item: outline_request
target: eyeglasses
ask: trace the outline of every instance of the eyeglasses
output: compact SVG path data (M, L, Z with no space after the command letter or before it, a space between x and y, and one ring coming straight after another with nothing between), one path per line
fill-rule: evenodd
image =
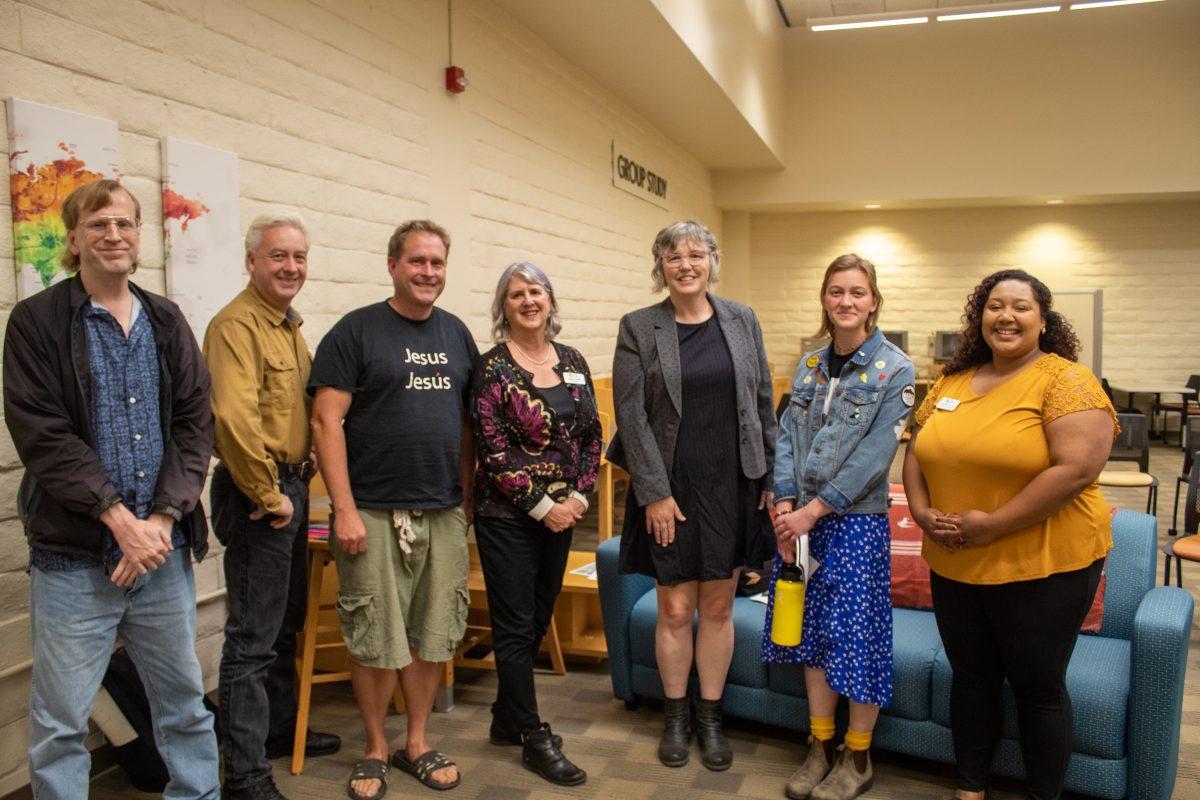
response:
M685 260L690 266L695 267L703 265L707 263L709 258L709 253L701 251L692 251L685 255L676 253L667 256L663 259L663 263L672 270L681 268Z
M140 220L134 220L127 217L110 216L112 217L101 217L90 220L82 226L90 236L101 237L106 236L110 227L115 227L119 235L124 238L128 238L137 232L140 227Z

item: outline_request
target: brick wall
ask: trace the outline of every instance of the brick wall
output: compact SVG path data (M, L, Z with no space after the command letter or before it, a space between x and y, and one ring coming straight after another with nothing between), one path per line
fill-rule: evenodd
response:
M751 268L749 272L750 300L760 315L771 360L793 371L800 356L800 338L812 335L819 323L818 291L825 267L838 255L853 251L875 262L885 303L879 323L884 329L909 331L909 349L922 372L931 363L925 349L931 331L958 329L966 297L982 277L1001 268L1023 268L1038 276L1054 291L1104 290L1103 327L1103 374L1111 380L1131 379L1182 384L1189 375L1200 371L1200 202L1035 207L750 215Z
M581 347L596 373L609 372L618 316L649 301L649 248L655 231L674 219L697 216L719 227L708 171L619 100L488 1L460 0L454 4L454 58L471 80L467 93L449 97L441 86L447 60L446 3L442 0L316 0L304 4L277 0L154 0L95 3L90 0L0 0L0 96L11 95L117 120L124 183L141 199L145 217L140 285L163 292L159 137L169 135L239 152L242 229L255 214L276 204L298 209L311 223L310 281L299 299L311 347L343 312L390 294L384 254L389 233L400 219L429 215L447 225L454 236L445 306L463 316L480 342L488 335L490 299L499 270L512 260L533 260L554 280L565 325L563 340ZM25 783L25 726L29 647L24 543L13 502L21 471L6 430L0 444L0 641L0 795ZM609 141L615 137L636 147L670 179L670 210L660 209L611 187ZM218 551L196 571L200 604L198 648L210 687L215 681L224 612ZM12 241L7 192L0 195L0 274L12 276ZM0 324L15 303L15 283L0 278Z

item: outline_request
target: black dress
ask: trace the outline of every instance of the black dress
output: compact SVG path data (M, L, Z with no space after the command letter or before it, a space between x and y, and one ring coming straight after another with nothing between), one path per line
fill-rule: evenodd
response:
M627 496L620 557L621 573L639 572L654 577L660 585L727 579L746 564L761 565L774 552L774 541L768 512L757 508L763 486L771 475L753 481L745 477L740 466L734 365L716 315L699 324L676 323L680 350L682 410L670 479L672 494L687 521L676 521L676 537L668 547L660 547L646 528L644 507L639 507L631 490Z

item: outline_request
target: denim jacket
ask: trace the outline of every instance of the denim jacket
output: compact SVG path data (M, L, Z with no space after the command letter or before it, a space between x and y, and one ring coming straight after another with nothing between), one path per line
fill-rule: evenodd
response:
M775 501L794 499L798 508L818 496L838 514L886 513L889 469L907 418L915 401L914 366L902 351L886 341L878 329L869 336L843 368L827 414L823 410L829 385L829 347L803 357L793 380L791 399L781 418L774 465Z

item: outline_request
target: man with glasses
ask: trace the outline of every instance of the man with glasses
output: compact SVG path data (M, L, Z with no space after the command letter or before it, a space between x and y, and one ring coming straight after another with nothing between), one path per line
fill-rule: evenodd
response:
M6 422L26 471L18 501L30 549L30 621L34 657L29 710L31 784L35 798L74 800L88 796L90 758L85 745L89 714L116 639L120 635L146 687L158 746L170 775L165 798L217 798L219 794L217 751L211 714L204 708L202 677L195 651L195 588L191 558L201 559L207 550L207 525L199 499L214 446L208 372L187 322L176 305L131 283L139 252L140 204L117 181L101 180L77 188L64 201L62 216L68 239L62 263L73 276L17 304L10 315L4 345L3 386Z
M205 335L204 355L214 377L211 401L215 422L218 465L213 474L210 499L216 537L225 546L224 565L229 604L220 674L220 721L224 735L224 800L284 800L272 779L269 760L292 752L296 720L294 685L296 636L303 624L306 608L306 558L308 523L308 483L314 472L310 455L309 398L305 391L312 359L300 327L303 321L291 304L307 278L308 237L304 222L297 214L284 212L257 216L246 233L245 246L249 285L214 317ZM341 744L337 736L306 731L306 755L334 754Z

